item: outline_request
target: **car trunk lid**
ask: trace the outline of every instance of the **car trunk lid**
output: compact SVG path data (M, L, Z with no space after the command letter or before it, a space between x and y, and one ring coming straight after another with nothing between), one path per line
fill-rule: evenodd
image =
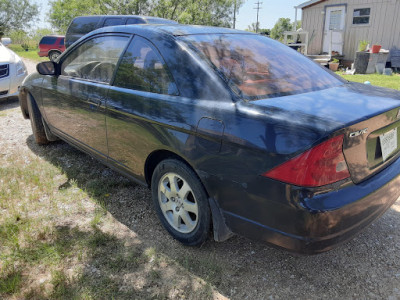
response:
M358 183L378 172L397 158L400 153L400 119L400 92L396 91L362 84L350 83L341 86L315 92L276 98L266 99L250 102L256 106L266 109L270 107L279 108L299 116L311 116L315 125L323 124L327 136L339 134L344 134L343 151L353 182Z

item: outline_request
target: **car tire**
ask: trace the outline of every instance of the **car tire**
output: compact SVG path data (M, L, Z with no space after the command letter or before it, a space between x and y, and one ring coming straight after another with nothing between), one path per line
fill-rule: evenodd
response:
M55 61L55 60L61 53L58 51L52 51L49 53L49 57L50 61Z
M152 178L151 186L153 203L158 216L165 229L177 240L186 245L193 246L199 245L206 241L209 235L211 219L207 194L201 182L191 168L181 161L174 159L168 159L159 163L155 169Z
M28 94L27 98L28 110L31 123L32 130L35 141L37 144L42 145L48 144L50 142L46 137L44 125L42 120L42 116L36 102L30 94Z

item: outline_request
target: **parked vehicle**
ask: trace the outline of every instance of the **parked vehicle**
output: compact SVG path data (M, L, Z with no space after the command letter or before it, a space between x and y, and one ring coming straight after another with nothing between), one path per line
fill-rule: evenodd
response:
M178 24L176 21L155 17L132 15L98 15L94 16L81 16L74 18L68 28L66 33L65 44L67 48L84 35L96 29L109 26L125 25L144 24Z
M24 81L20 101L23 116L30 119L37 144L45 144L59 138L90 154L126 176L151 188L155 209L164 227L174 238L187 245L198 245L206 240L212 227L215 241L223 241L234 233L265 241L289 250L305 253L323 252L351 237L386 211L400 195L400 137L400 92L346 81L277 41L253 33L221 28L175 25L109 26L90 33L64 52L56 62L43 62L37 65L38 73L32 74Z
M23 80L27 75L27 71L25 66L21 58L12 51L0 43L0 100L15 96L18 96L20 86Z
M0 41L3 45L8 47L8 44L9 46L12 42L12 40L10 38L6 37L0 39L2 40Z
M49 35L42 37L42 38L39 43L39 50L38 55L41 57L49 57L50 60L53 61L62 53L65 51L65 47L64 42L65 37L61 35Z

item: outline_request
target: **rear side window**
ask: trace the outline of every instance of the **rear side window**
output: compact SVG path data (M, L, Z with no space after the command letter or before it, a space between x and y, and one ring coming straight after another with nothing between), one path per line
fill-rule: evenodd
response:
M128 18L127 23L126 21L126 25L133 24L142 24L147 23L144 20L136 18Z
M45 45L50 45L55 44L55 43L57 39L57 37L46 36L41 39L40 44Z
M64 38L61 38L60 43L60 45L64 45Z
M75 19L74 19L68 29L68 33L71 34L85 34L95 30L100 19L100 17L79 17Z
M253 34L209 34L205 35L191 35L181 38L198 52L217 71L236 94L247 100L254 100L302 93L319 90L341 85L345 82L338 77L332 75L306 57L284 45L268 38Z
M99 82L108 83L110 82L115 70L118 61L129 40L127 37L119 36L105 36L96 38L87 41L71 52L69 56L62 62L61 75L91 80Z
M123 23L123 22L122 18L107 18L104 23L103 27L111 26L122 25Z
M146 39L139 37L135 37L129 46L121 61L119 68L117 71L114 85L120 87L143 91L151 92L160 94L177 95L178 93L177 88L170 75L166 65L157 50Z

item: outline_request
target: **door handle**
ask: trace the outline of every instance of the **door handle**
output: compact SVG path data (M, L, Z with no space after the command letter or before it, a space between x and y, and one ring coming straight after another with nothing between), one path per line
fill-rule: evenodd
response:
M102 103L105 103L106 98L98 98L94 97L96 98L89 98L88 101L90 108L90 109L95 110L96 110L100 107Z
M99 106L101 105L102 101L101 99L90 99L87 101L91 104L93 104Z

